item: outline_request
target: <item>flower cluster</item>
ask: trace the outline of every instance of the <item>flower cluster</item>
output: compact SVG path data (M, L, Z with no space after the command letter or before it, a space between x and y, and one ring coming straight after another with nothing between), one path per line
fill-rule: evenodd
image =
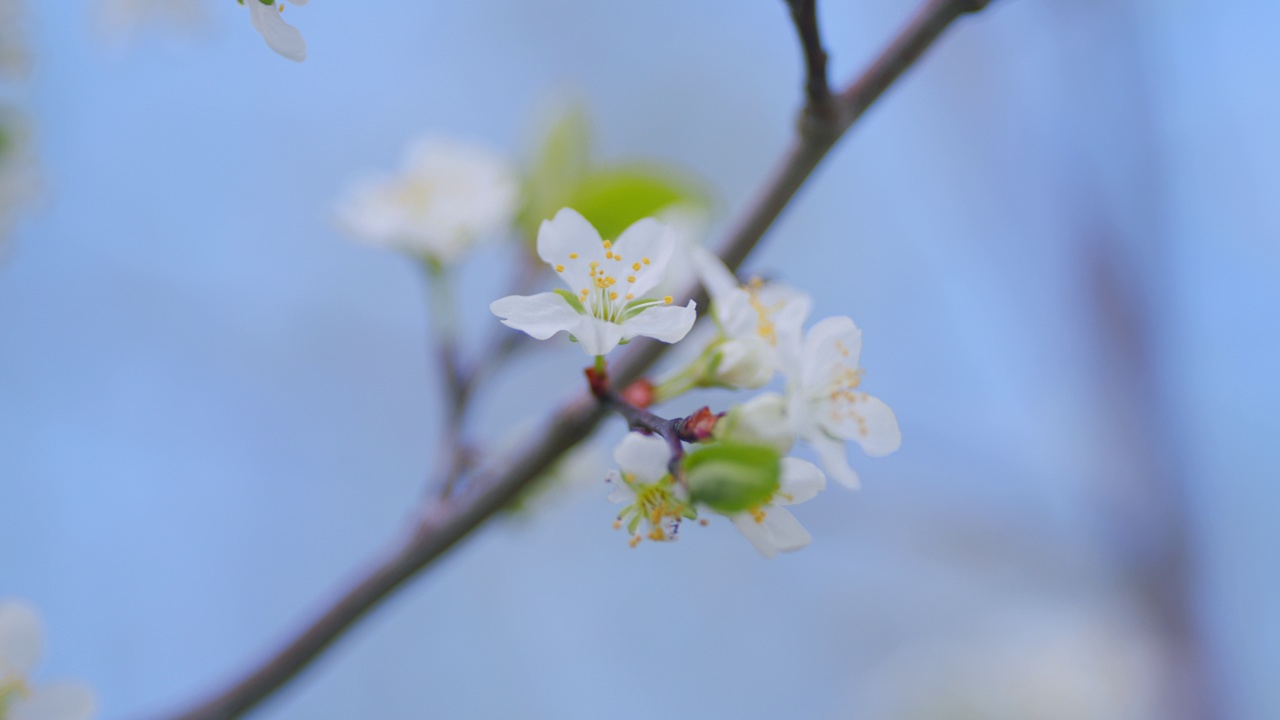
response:
M885 403L861 390L861 332L849 317L827 318L804 330L812 302L806 294L787 286L755 280L743 285L709 250L676 240L681 236L654 219L640 220L614 240L601 238L592 225L570 208L540 226L537 253L570 288L528 296L507 296L490 305L503 323L543 341L563 331L598 361L588 374L596 396L621 408L634 427L614 452L618 470L609 474L610 500L623 506L614 527L628 531L631 542L675 540L683 520L705 521L704 512L726 516L765 557L804 548L812 538L785 506L805 502L825 488L827 474L852 489L859 482L845 455L845 441L854 441L873 457L894 452L902 441L895 416ZM653 387L646 383L616 395L606 386L603 355L631 339L642 335L672 344L685 338L696 320L696 305L672 306L672 296L650 297L671 264L688 260L711 295L715 334L694 360ZM785 379L785 394L763 393L723 414L709 433L689 437L671 429L708 416L707 410L672 425L654 424L640 405L671 399L694 387L762 388L780 373ZM808 461L788 456L799 439L818 455L826 472Z
M28 679L41 654L42 632L38 614L26 603L15 600L2 600L0 604L0 719L15 720L88 720L95 713L95 702L92 692L78 684L63 682L34 685Z

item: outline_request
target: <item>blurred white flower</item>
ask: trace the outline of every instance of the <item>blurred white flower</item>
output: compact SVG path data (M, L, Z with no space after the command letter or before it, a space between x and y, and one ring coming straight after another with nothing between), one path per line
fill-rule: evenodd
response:
M618 530L625 525L632 536L630 543L633 547L641 541L642 535L637 532L641 524L648 524L648 538L655 541L676 540L681 520L696 517L683 498L681 490L672 479L668 467L672 452L663 438L630 431L613 452L619 470L610 471L606 479L612 489L607 499L616 504L625 504L614 525Z
M95 713L95 701L92 693L84 686L72 683L55 683L32 685L28 678L39 659L42 649L42 631L38 614L26 603L16 600L2 600L0 604L0 718L7 720L88 720Z
M283 0L236 0L241 4L248 7L252 24L263 37L269 47L279 54L288 59L300 62L306 59L306 42L299 30L285 22L281 15L284 9ZM308 0L287 0L292 4L300 6L307 4Z
M822 320L809 329L800 348L799 357L789 360L788 377L788 416L797 435L817 451L827 472L849 488L858 488L858 476L848 464L843 441L852 440L858 443L869 456L884 456L900 448L901 436L895 414L884 402L859 390L863 373L858 364L861 348L861 332L850 317L835 317Z
M803 326L811 307L811 299L807 294L778 283L765 283L758 279L741 286L731 271L709 249L696 245L689 248L693 263L712 300L712 312L720 334L709 350L719 355L712 378L703 379L733 387L757 388L767 384L777 370L784 366L783 357L794 359L799 353Z
M1161 699L1161 683L1165 672L1159 640L1134 619L1094 614L1097 609L1082 612L1079 608L1041 608L1031 611L1002 606L1000 616L952 636L911 645L869 675L868 692L859 697L857 715L894 720L1152 720L1176 717Z
M672 297L650 298L645 295L661 282L673 253L675 240L669 227L651 218L642 219L625 230L616 242L601 239L594 227L576 211L566 208L540 226L537 244L538 255L553 268L572 291L554 291L531 296L507 296L492 303L490 309L507 325L542 340L564 331L581 344L587 355L600 356L635 337L646 336L671 344L684 338L696 320L695 303L691 300L686 307L672 306Z
M811 463L797 458L781 457L780 487L769 502L745 512L732 514L728 517L749 542L766 558L774 558L779 552L792 552L803 548L811 542L812 536L784 506L807 502L825 488L826 479L821 470Z
M792 552L807 546L812 537L791 513L783 507L808 501L826 487L826 477L818 467L806 461L788 457L780 457L779 487L768 501L745 512L729 514L730 520L764 557L773 558L780 552ZM718 441L767 447L784 456L794 445L794 437L786 417L786 399L775 393L764 393L730 409L716 425L715 437Z
M362 179L352 185L338 207L339 222L354 236L369 243L386 246L444 263L453 261L480 239L501 232L510 225L519 200L519 183L516 171L504 158L485 148L441 138L423 136L410 146L400 173L393 176Z

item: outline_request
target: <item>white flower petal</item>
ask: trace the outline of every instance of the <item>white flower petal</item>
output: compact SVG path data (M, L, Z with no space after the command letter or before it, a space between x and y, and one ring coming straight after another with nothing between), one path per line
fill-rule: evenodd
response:
M13 701L8 716L10 720L88 720L94 715L96 704L94 695L87 687L73 683L53 683L36 687L28 696L19 698Z
M544 220L540 226L537 239L537 251L540 258L554 268L572 292L577 293L582 289L594 289L594 280L591 276L590 262L605 263L604 250L599 232L580 214L569 208L563 208L550 220Z
M665 440L657 436L633 432L629 432L614 451L614 459L623 472L633 475L636 480L643 483L653 483L669 474L668 466L671 458L670 450Z
M605 478L611 489L610 493L606 498L611 502L615 504L630 503L634 501L636 497L635 492L626 484L621 475L617 470L611 470Z
M690 259L699 278L715 305L719 306L729 293L740 290L740 284L737 278L712 251L701 245L691 244L687 249Z
M719 322L721 331L728 337L736 339L747 338L765 339L759 332L760 324L760 315L752 303L750 293L742 288L733 288L721 293L720 298L714 298L716 318Z
M840 365L857 368L861 349L861 332L850 317L838 316L824 319L811 327L804 341L802 353L802 374L800 381L806 388L821 388L827 383L834 369Z
M588 315L579 315L575 324L570 331L578 341L584 351L590 356L605 355L616 347L624 337L624 327L620 325Z
M786 399L776 393L762 393L742 404L732 408L721 422L726 430L720 431L721 424L717 426L717 438L745 444L764 445L772 448L782 455L788 453L794 444L794 432L787 420Z
M721 357L715 373L716 380L732 387L752 389L762 387L772 379L774 372L772 348L762 338L744 338L724 342L719 345L718 351Z
M844 443L829 437L821 433L805 438L818 454L828 475L852 490L860 488L860 482L857 474L849 465L845 450Z
M623 338L628 340L640 336L650 337L668 343L674 343L684 338L692 328L696 320L696 303L690 300L687 306L654 306L644 310L634 317L622 322Z
M823 423L833 435L858 442L867 454L874 457L887 455L899 449L901 442L901 433L894 413L882 400L866 394L858 394L852 401L842 402L835 420L828 420Z
M26 677L39 661L42 645L42 628L39 616L35 609L27 603L16 599L10 599L0 602L0 681L7 676Z
M781 462L780 490L775 495L773 502L778 505L790 505L809 501L826 487L826 477L818 467L807 461L790 457L784 457Z
M764 516L759 522L750 513L741 513L730 516L731 520L740 531L764 557L772 559L780 552L792 552L807 546L812 540L811 536L790 512L781 507L771 506L763 509Z
M638 220L627 228L612 245L613 254L622 258L621 262L609 261L610 274L618 276L620 285L627 280L619 294L630 294L641 297L658 285L663 279L675 248L674 231L668 226L652 218ZM615 273L614 266L619 268Z
M490 310L502 320L503 324L522 331L539 340L545 340L562 331L573 332L579 328L581 319L585 317L572 308L564 298L554 293L549 292L530 296L507 296L491 303Z
M249 9L252 24L262 35L269 47L288 59L300 62L306 59L306 44L301 32L284 21L276 5L264 5L258 0L244 0Z

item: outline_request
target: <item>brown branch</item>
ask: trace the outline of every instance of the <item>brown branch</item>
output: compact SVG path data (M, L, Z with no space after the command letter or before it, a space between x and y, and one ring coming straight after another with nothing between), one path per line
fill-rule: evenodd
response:
M808 103L806 110L821 117L830 117L834 109L831 102L832 98L827 75L827 63L828 57L822 45L816 10L816 0L786 0L802 46L806 68L806 92Z
M566 452L590 435L605 416L605 407L585 392L548 418L542 433L494 469L479 475L463 491L426 511L412 533L287 643L229 687L187 711L171 716L178 720L226 720L240 716L266 699L316 659L323 651L382 600L510 502ZM800 135L721 245L720 256L731 269L738 268L838 139L960 15L984 8L990 0L928 0L879 58L851 85L836 96L837 116L833 123L802 123ZM612 368L611 376L618 387L625 387L649 369L670 346L652 342L636 346ZM705 292L698 301L705 304Z

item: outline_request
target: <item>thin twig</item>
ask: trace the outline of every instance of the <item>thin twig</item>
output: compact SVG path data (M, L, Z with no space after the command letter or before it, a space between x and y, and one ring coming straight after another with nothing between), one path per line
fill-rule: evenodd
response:
M828 57L822 45L817 16L816 0L786 0L802 46L806 68L806 93L808 102L807 111L820 116L830 116L833 111L832 98L827 76L827 63Z
M185 712L170 716L179 720L230 720L258 705L315 660L329 646L378 603L506 505L559 458L590 435L605 416L605 407L585 392L548 418L541 433L517 452L503 459L499 468L481 474L462 491L429 510L420 519L412 533L292 639L226 689ZM838 119L835 123L803 124L799 137L722 243L719 255L732 270L738 268L837 140L960 15L984 9L990 0L928 0L880 57L851 85L836 96ZM669 346L651 341L627 353L610 372L618 387L625 387L643 374L659 359Z

